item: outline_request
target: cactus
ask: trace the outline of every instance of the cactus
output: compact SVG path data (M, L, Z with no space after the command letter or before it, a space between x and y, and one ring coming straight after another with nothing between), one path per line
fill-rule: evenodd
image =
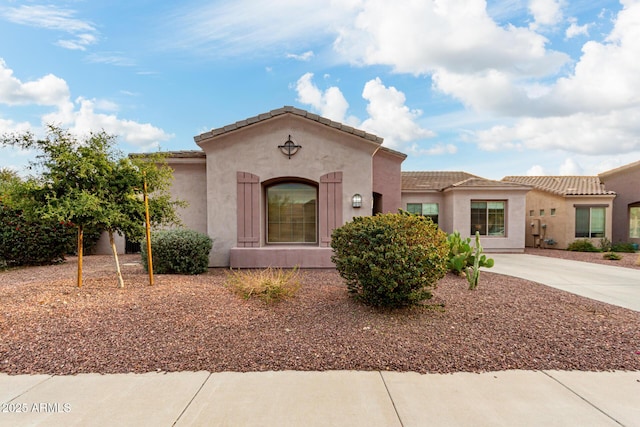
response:
M475 239L475 247L468 263L473 265L466 267L466 275L469 285L469 290L477 289L481 267L491 268L494 264L494 260L492 258L488 258L483 253L483 249L480 243L480 237L479 232L476 232Z

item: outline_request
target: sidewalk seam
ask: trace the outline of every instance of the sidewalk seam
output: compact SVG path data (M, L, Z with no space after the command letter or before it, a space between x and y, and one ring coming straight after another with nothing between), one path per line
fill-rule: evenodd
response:
M619 421L601 409L584 397L578 393L546 371L542 370L541 372L566 389L592 407L613 421L617 424L624 427L624 425Z
M382 372L383 371L378 371L384 385L386 391L389 397L397 417L399 422L402 427L404 427L404 424L396 406L395 402L386 383L384 376Z
M49 375L49 377L45 379L44 379L36 384L25 390L21 393L7 401L6 403L9 403L23 396L32 390L48 381L52 379L56 375Z
M212 374L213 373L209 372L207 377L196 391L192 397L178 416L172 425L172 427L176 426L180 419L188 409L195 399L200 392L208 381Z

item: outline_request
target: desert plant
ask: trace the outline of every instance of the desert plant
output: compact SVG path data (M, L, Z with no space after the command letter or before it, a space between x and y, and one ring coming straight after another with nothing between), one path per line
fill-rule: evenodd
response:
M622 258L622 256L616 253L612 252L607 252L603 254L603 259L612 260L621 260Z
M640 255L639 255L635 262L635 264L636 266L640 266Z
M632 243L624 242L619 242L617 243L612 245L611 250L611 251L615 252L630 253L635 253L635 248L633 244Z
M458 231L455 232L448 235L447 240L449 247L449 252L447 264L447 268L451 271L459 275L463 275L472 255L471 238L469 237L463 239Z
M469 285L470 290L476 289L478 284L481 267L491 268L494 264L494 260L486 257L483 253L483 249L481 245L479 232L476 232L475 239L475 246L470 260L471 266L466 267L466 275Z
M611 240L606 237L604 237L600 239L599 243L599 247L602 252L608 252L612 251L612 244Z
M431 290L437 286L437 282L445 275L448 250L446 235L428 218L401 212L397 214L387 214L365 217L358 217L333 231L331 245L334 251L332 258L340 275L346 280L349 293L355 298L369 305L380 307L399 307L413 304L431 297Z
M298 268L286 270L280 269L269 268L261 270L230 270L226 278L225 285L235 293L245 299L256 297L267 303L276 302L294 296L302 285Z
M567 249L568 251L587 252L599 252L600 250L594 246L590 240L586 239L578 239L568 245Z
M151 242L153 261L153 269L154 273L163 274L198 274L208 271L209 254L212 247L213 241L208 235L193 230L181 229L170 229L151 233ZM148 257L146 245L141 245L142 249L141 253L143 266L148 272Z

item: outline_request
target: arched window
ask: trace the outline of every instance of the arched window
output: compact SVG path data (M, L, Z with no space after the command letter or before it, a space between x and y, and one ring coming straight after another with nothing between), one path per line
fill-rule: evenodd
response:
M267 243L303 243L312 244L317 243L317 187L301 182L281 182L270 186L266 188L267 200Z

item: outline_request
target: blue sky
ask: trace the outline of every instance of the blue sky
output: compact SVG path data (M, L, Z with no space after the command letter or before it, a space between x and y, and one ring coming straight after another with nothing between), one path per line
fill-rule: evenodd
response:
M124 152L197 149L192 136L289 104L383 136L386 146L409 154L402 170L461 170L496 180L508 175L549 175L596 174L640 159L640 1L548 0L323 0L256 0L164 2L141 0L99 2L79 0L41 2L0 0L0 133L29 131L41 136L46 123L58 124L80 135L100 128L119 137L119 148ZM33 153L0 147L0 167L20 169L33 157Z

